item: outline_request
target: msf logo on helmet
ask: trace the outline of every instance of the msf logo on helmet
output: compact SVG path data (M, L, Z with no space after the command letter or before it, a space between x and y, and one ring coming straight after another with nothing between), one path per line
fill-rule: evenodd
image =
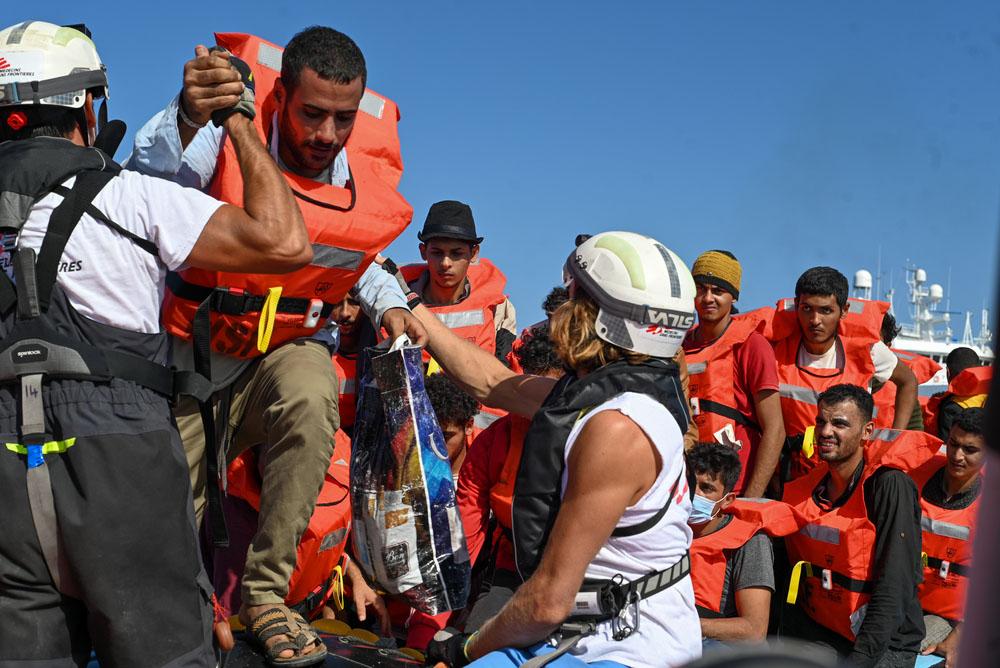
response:
M650 306L645 306L645 319L647 324L662 325L669 328L682 329L690 329L694 323L694 315L689 313L684 313L671 310L654 308Z

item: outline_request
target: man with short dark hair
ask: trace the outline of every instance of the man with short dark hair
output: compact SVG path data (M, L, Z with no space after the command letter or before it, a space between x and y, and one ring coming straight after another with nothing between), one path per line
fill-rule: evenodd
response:
M790 453L788 479L799 477L815 467L819 460L810 435L815 415L816 399L819 393L836 384L851 384L870 389L873 382L895 384L896 390L894 428L905 429L917 399L917 384L913 372L895 356L881 340L881 328L887 304L848 299L848 281L840 272L830 267L813 267L802 274L796 283L794 300L781 300L771 329L778 367L782 412Z
M941 442L922 432L874 430L872 419L873 401L869 392L855 385L841 384L830 387L818 396L815 429L820 465L785 487L783 498L811 523L785 539L793 572L788 602L802 602L785 616L787 635L820 642L833 648L853 665L887 667L912 666L924 635L923 619L916 593L921 574L920 513L917 488L908 474L933 457Z
M472 440L473 428L473 420L480 407L479 403L463 390L458 387L449 377L442 373L435 373L426 377L424 383L427 394L444 438L453 475L457 479L459 471L465 459L468 447Z
M471 207L466 203L446 199L431 205L422 229L418 234L420 255L425 264L413 264L402 267L401 271L410 288L450 330L504 361L516 336L516 314L513 306L504 293L507 278L492 262L480 256L480 245L484 238L478 234Z
M923 551L926 556L923 581L919 593L927 633L921 645L922 654L944 656L948 667L958 666L958 649L972 555L972 550L982 486L986 449L984 430L985 414L982 408L967 408L958 414L951 426L945 454L937 456L912 474L921 493Z
M692 578L703 637L709 641L722 642L762 641L767 634L771 597L775 588L773 550L768 536L761 532L762 526L731 512L736 496L734 489L740 476L741 464L738 454L730 447L719 443L697 443L686 455L689 483L693 491L693 510L688 522L694 534L691 550L692 564Z
M194 59L185 64L182 91L136 135L131 167L208 191L227 201L240 202L244 196L232 158L231 138L212 121L219 109L233 107L255 116L255 127L296 195L315 255L311 265L285 276L199 272L185 269L171 276L161 320L173 336L174 363L210 375L216 390L215 399L231 459L247 448L262 444L263 480L258 533L249 550L243 581L241 619L274 661L320 662L326 650L305 622L286 607L299 602L286 600L299 540L306 527L328 467L339 422L337 382L330 359L337 342L337 329L328 316L349 291L355 295L373 324L395 337L406 333L419 344L427 335L407 309L407 300L390 276L371 265L376 255L404 230L413 212L396 190L402 169L396 124L399 114L392 101L365 91L367 72L362 52L350 38L330 28L313 26L294 36L285 50L249 34L216 34L222 52L196 46ZM191 468L197 514L201 515L207 494L217 496L215 432L208 434L213 410L184 401L175 409ZM209 506L213 539L219 541L220 521Z
M694 422L698 425L700 440L724 443L737 451L741 464L741 473L735 491L738 496L762 497L777 467L785 437L774 351L760 332L767 317L757 311L734 317L734 304L739 298L742 274L741 264L730 251L712 250L700 255L691 268L697 288L695 307L698 313L698 325L688 332L683 344L688 370Z

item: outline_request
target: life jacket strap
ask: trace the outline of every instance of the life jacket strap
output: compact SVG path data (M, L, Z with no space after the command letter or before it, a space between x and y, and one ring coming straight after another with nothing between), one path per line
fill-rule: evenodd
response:
M697 402L698 411L702 413L706 412L715 414L730 420L746 428L761 433L762 429L758 424L736 409L732 407L722 403L706 399L700 399L692 397L692 403Z
M574 622L587 621L597 623L621 617L622 613L631 605L637 605L638 601L655 595L673 586L685 578L690 572L690 555L686 552L680 559L667 569L650 573L635 581L629 581L619 575L609 580L585 580L583 587L576 596L573 609L568 618Z
M787 598L787 604L794 605L797 600L803 570L807 577L820 577L821 585L824 590L831 590L835 586L853 593L870 594L874 588L874 582L867 580L854 579L832 570L806 561L799 561L793 566Z
M622 527L618 527L612 531L611 536L613 538L631 537L642 533L651 529L663 519L672 504L676 491L681 479L684 475L683 470L673 484L668 495L665 505L654 515L641 523Z
M933 569L937 569L939 576L944 580L949 574L953 574L967 578L971 576L971 570L968 565L952 562L935 557L928 556L926 553L922 553L924 565Z
M239 288L217 287L207 287L188 282L176 272L168 272L166 280L166 284L173 294L180 299L201 304L207 301L209 310L226 315L238 316L261 312L271 295L255 295ZM277 300L276 313L291 315L306 315L310 313L316 300L292 297L282 297ZM329 317L334 305L323 301L320 311L320 317L324 319Z

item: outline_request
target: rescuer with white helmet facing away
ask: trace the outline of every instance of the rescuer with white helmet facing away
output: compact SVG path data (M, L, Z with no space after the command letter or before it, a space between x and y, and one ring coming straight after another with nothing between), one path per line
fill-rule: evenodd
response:
M614 664L633 666L679 666L700 655L701 637L690 578L688 550L692 535L687 523L690 508L683 458L683 435L690 421L678 364L673 359L694 319L695 285L688 269L677 255L652 238L629 232L607 232L582 240L564 266L570 297L551 317L551 337L559 355L570 371L561 379L516 375L489 354L454 336L423 307L414 309L430 334L430 351L446 371L483 403L531 418L513 497L513 536L517 568L525 581L501 612L471 636L441 632L428 648L429 658L455 666L541 665L558 658L561 665Z
M0 541L0 666L86 666L92 649L106 666L212 666L210 589L200 561L185 458L171 412L171 398L178 393L202 394L208 381L176 376L167 365L167 339L159 324L166 272L184 265L219 271L289 272L311 261L311 251L294 197L243 112L222 117L247 180L244 207L236 207L166 181L120 170L110 157L125 128L118 121L106 125L117 137L99 133L93 100L108 96L105 68L86 32L38 21L25 21L0 31L0 307L0 489L0 505L5 512Z

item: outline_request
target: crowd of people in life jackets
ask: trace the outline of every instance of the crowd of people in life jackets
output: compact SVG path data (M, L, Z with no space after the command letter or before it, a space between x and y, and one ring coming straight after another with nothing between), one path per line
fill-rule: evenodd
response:
M681 666L705 653L778 635L802 639L857 666L956 665L985 453L983 413L992 371L967 347L948 354L948 392L925 399L916 390L940 369L935 361L891 348L898 330L885 302L849 299L847 278L830 266L807 269L777 306L737 313L743 270L733 251L706 250L689 265L657 239L624 231L579 236L567 249L564 278L544 299L545 320L519 330L501 269L488 260L469 204L447 199L431 206L418 236L421 262L400 266L379 254L408 226L414 212L397 190L402 168L395 103L368 89L364 55L349 37L328 27L306 28L283 47L249 34L215 34L216 48L196 47L175 97L141 127L123 168L111 161L124 130L94 105L108 94L107 72L85 27L25 21L0 31L0 333L0 504L8 511L0 541L0 666L85 665L93 651L106 666L212 666L241 630L274 667L320 664L328 653L314 620L339 618L451 666ZM425 348L425 387L446 443L473 574L473 594L466 609L429 616L375 590L351 557L350 456L358 383L375 342L404 335Z

